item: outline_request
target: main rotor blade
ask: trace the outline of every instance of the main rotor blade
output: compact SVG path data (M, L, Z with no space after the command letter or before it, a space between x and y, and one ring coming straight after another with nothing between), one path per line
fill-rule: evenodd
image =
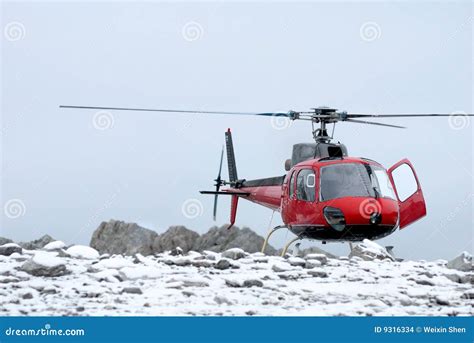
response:
M269 116L283 116L292 117L293 115L289 112L269 112L265 113L243 112L214 111L188 110L162 109L136 108L110 107L88 106L61 105L60 105L59 108L78 109L105 110L128 111L156 112L171 113L177 113L200 114L218 114L241 115L246 115Z
M399 118L404 117L402 118L419 117L440 117L461 116L474 116L474 114L454 113L452 114L347 114L347 118Z
M394 125L381 123L368 121L356 120L352 119L348 119L344 121L347 122L351 122L356 123L373 125L382 126L388 127L405 129L406 127Z

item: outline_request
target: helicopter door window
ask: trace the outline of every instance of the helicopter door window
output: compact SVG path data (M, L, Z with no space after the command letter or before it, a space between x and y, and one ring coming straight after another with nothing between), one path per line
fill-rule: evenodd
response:
M315 174L313 170L309 169L304 169L299 172L297 179L297 199L305 201L315 202Z
M418 184L413 171L408 164L404 163L392 171L392 176L397 189L398 196L401 202L405 201L407 199L412 195L418 190Z

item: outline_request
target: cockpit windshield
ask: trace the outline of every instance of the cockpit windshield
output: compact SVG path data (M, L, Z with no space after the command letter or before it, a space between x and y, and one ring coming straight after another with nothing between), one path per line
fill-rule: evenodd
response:
M375 165L356 163L342 163L325 166L321 168L321 176L320 195L321 201L325 201L337 198L346 197L386 197L395 199L395 197L392 185L385 170Z

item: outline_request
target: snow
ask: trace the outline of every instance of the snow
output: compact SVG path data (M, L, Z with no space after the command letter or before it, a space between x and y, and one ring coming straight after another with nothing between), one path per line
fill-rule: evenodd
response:
M49 251L62 249L66 246L64 242L60 241L54 241L47 244L43 247L43 250Z
M454 271L446 267L446 263L415 261L391 262L386 260L365 261L358 259L328 259L323 263L315 262L324 260L323 256L310 256L303 259L291 257L287 259L259 254L248 254L237 261L232 260L233 268L221 270L213 267L222 258L222 254L206 252L201 254L194 252L184 256L175 256L165 253L154 256L126 256L116 255L100 260L90 260L91 254L83 253L85 249L76 247L81 253L59 258L56 252L36 251L33 257L34 262L49 266L65 264L71 273L60 277L49 278L33 276L17 269L25 262L6 256L0 259L0 315L14 316L19 315L54 316L85 315L96 316L139 315L149 316L168 315L216 315L311 316L406 316L455 315L472 316L472 286L470 282L474 272ZM205 267L192 264L197 261L206 261ZM123 290L137 288L141 291L129 293ZM454 282L445 275L453 275ZM78 311L77 307L84 307L85 311Z
M56 255L51 253L39 251L35 253L36 254L32 257L32 261L38 264L43 266L52 268L60 265L64 265L65 263L62 259L55 256Z
M90 259L98 259L99 257L99 253L94 249L90 247L81 245L74 245L66 250L66 253L75 258Z

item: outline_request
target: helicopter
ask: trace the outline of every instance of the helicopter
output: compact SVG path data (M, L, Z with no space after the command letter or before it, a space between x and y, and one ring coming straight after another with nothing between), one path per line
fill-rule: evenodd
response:
M138 111L199 114L250 115L268 117L282 117L292 121L303 120L311 122L314 143L301 143L293 145L292 157L284 162L286 174L278 176L251 180L241 179L238 176L231 129L225 131L225 146L229 179L222 179L224 147L221 152L218 172L213 191L200 191L201 194L214 195L213 217L216 221L218 196L223 195L231 196L230 222L228 230L235 224L239 199L242 198L275 211L280 212L283 224L273 227L267 234L261 250L263 254L270 238L277 230L288 229L296 236L285 245L280 255L284 256L291 244L304 239L319 240L323 242L356 242L365 239L376 240L387 236L399 229L403 229L427 215L426 205L421 185L412 163L406 157L387 169L377 162L364 157L350 157L346 146L339 142L333 142L335 123L343 122L382 126L402 129L406 127L372 121L372 119L427 117L448 117L454 114L368 114L350 113L327 107L312 108L308 111L268 112L259 113L245 112L211 111L81 106L60 105L60 108L81 109ZM333 134L329 136L327 126L333 123ZM462 116L473 116L473 114L462 114Z

